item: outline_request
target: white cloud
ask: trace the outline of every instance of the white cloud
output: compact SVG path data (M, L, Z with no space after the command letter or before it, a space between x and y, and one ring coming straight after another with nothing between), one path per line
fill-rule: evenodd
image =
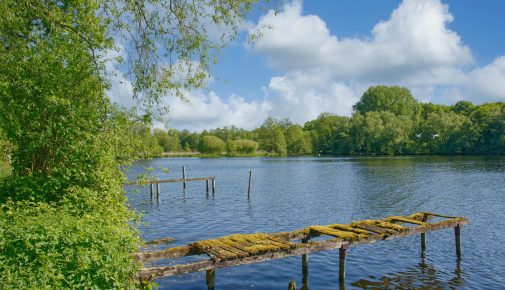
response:
M492 63L481 68L476 69L470 73L470 79L469 92L475 97L481 98L481 101L494 101L498 100L505 101L505 56L501 56L493 61Z
M407 81L414 74L419 74L422 79L414 82L459 82L460 78L452 76L455 69L473 63L473 58L469 49L462 44L458 35L446 27L453 19L448 8L437 0L405 0L391 15L387 21L381 21L373 28L370 39L348 38L340 39L331 34L325 22L316 15L302 15L302 1L297 1L286 5L283 12L276 15L272 10L259 20L258 25L250 30L250 34L264 26L272 27L263 31L263 36L251 47L254 51L265 55L270 65L278 69L287 71L317 68L329 68L335 78L340 78L373 81Z
M304 122L316 118L321 112L330 112L342 115L348 115L353 104L358 101L356 89L343 84L332 79L328 71L324 70L313 70L309 73L305 72L291 72L283 76L277 77L273 77L268 85L265 89L267 96L267 101L272 104L271 115L281 118L289 118L294 122L303 124Z
M268 113L271 109L270 105L265 101L258 101L246 102L244 98L232 95L225 101L214 92L210 92L206 94L200 91L194 91L185 95L192 103L186 103L176 99L171 99L168 103L170 110L168 115L170 127L187 129L191 131L200 131L220 127L234 125L241 128L252 129L259 125L268 117Z

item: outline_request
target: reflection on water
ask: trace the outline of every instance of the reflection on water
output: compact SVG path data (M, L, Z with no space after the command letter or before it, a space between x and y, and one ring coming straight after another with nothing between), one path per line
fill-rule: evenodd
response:
M361 279L350 284L354 287L362 289L446 289L448 288L453 289L463 286L464 282L462 275L460 259L456 262L456 266L451 279L445 280L440 276L435 266L434 265L426 264L424 259L422 259L421 263L399 272L387 274L380 278L370 277L367 279Z
M349 284L354 289L442 289L453 289L458 288L464 285L464 279L462 278L461 261L458 258L455 264L455 269L450 279L444 280L443 276L447 276L446 274L440 275L435 266L425 262L425 258L421 258L421 262L403 271L393 273L389 273L379 278L371 276L367 278L363 278ZM309 274L308 255L302 255L302 285L300 290L309 290ZM339 290L345 290L347 281L339 280Z

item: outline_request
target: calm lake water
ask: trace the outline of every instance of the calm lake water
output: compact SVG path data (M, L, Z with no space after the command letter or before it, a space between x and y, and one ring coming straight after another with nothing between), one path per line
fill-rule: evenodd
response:
M143 215L142 236L147 240L169 236L177 239L172 245L184 245L194 241L236 233L269 232L288 231L318 224L347 223L354 220L381 218L391 215L406 215L421 211L431 211L449 215L466 216L470 221L469 225L462 228L462 259L460 263L456 260L454 230L445 230L427 234L427 251L424 260L420 255L420 237L416 236L354 247L348 251L345 289L505 289L505 158L495 157L405 157L345 158L231 158L215 159L181 158L142 160L133 165L129 173L131 179L146 166L153 167L160 178L181 178L182 165L186 167L187 178L216 175L217 190L215 196L205 197L205 182L190 182L185 193L182 189L182 183L161 184L161 204L151 204L148 187L140 188L138 192L128 194L131 206ZM298 290L302 285L302 257L289 258L242 266L218 269L216 273L216 289L286 289L290 280L294 277ZM338 250L309 254L308 285L310 289L338 289ZM157 280L160 289L206 289L205 271ZM247 198L248 171L253 170L252 199ZM168 174L160 172L159 167L172 168Z

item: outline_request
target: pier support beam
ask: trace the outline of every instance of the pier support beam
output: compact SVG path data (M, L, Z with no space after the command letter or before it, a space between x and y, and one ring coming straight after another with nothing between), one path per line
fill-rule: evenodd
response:
M209 181L210 180L206 179L206 195L210 194L209 193Z
M425 258L426 246L426 233L421 233L421 257L424 258Z
M158 183L156 184L157 192L157 201L159 205L160 202L160 184Z
M208 289L209 290L214 290L215 288L215 275L216 269L211 269L206 271L206 282Z
M302 257L302 288L301 286L300 290L309 290L308 283L308 254L303 254Z
M215 194L216 188L216 182L214 177L212 180L212 190L213 196Z
M461 243L460 239L461 233L461 227L459 224L454 228L455 232L455 239L456 251L456 255L458 260L461 259Z
M346 259L347 251L349 247L348 245L344 245L339 248L339 283L341 288L344 284L345 280L345 273L346 269L345 263L346 265Z

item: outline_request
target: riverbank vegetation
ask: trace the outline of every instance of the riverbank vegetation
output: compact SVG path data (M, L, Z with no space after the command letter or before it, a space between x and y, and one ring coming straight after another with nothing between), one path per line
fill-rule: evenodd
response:
M452 154L505 154L505 103L498 102L475 105L468 101L459 101L452 105L443 105L419 102L411 94L409 90L395 86L372 86L364 93L359 102L355 104L352 116L340 116L323 112L317 119L306 122L303 126L292 123L289 119L279 120L269 118L259 127L253 130L244 130L234 126L214 129L199 133L173 129L165 131L156 128L152 134L149 129L145 128L143 139L144 152L149 152L156 156L161 156L163 152L200 152L235 156L240 154L277 156L324 155L361 155ZM237 142L248 146L235 145ZM213 145L211 150L209 140Z
M75 0L53 1L29 0L5 0L0 2L0 282L1 289L134 289L138 265L132 255L141 244L137 228L138 216L128 208L123 185L125 178L121 169L137 155L152 146L141 139L152 116L163 110L162 98L168 95L182 97L182 90L201 87L208 78L208 70L218 50L236 35L244 17L256 0L224 1L128 1ZM110 69L116 63L121 64L133 88L135 108L129 112L113 106L108 96L111 74ZM224 34L218 40L209 37L202 23L213 26Z

